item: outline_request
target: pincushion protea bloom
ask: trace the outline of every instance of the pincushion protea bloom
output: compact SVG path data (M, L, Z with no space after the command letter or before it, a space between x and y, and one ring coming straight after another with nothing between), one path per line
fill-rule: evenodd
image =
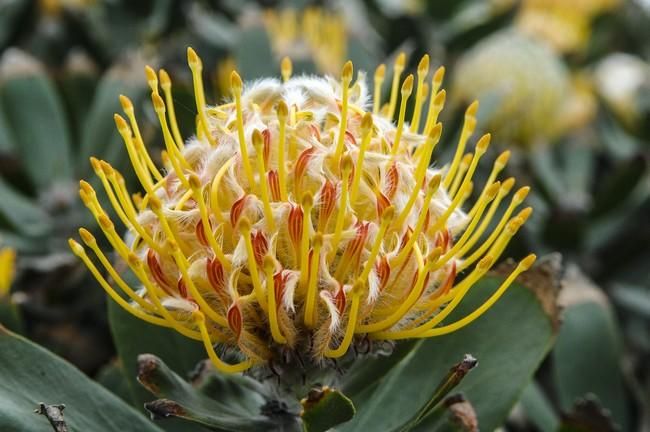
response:
M617 8L622 2L618 0L579 0L568 2L561 0L524 0L516 17L516 26L525 33L544 40L555 50L562 53L569 53L583 50L586 46L591 35L593 20L599 15Z
M295 59L301 59L312 60L320 72L332 74L337 73L341 68L345 60L347 48L347 32L345 20L341 13L312 5L299 12L292 8L286 8L280 11L270 8L264 11L264 24L268 34L274 54L279 58L290 56Z
M8 294L15 275L15 265L16 253L14 249L8 247L0 249L0 298L5 298Z
M291 352L306 355L316 364L324 358L342 358L357 341L425 338L446 334L469 324L488 309L536 258L527 256L483 305L462 319L441 325L472 287L495 263L512 237L531 214L531 207L515 213L529 191L523 186L499 209L513 188L515 180L495 181L510 156L507 151L498 156L484 187L473 187L472 177L489 144L491 135L480 137L473 152L464 153L475 126L476 102L469 107L454 158L445 168L429 168L429 161L443 129L437 118L445 100L445 90L439 90L445 69L438 68L428 86L429 58L424 56L416 73L400 82L405 60L402 54L397 60L388 104L379 112L385 66L376 69L373 105L362 73L353 84L353 63L345 63L340 79L290 76L288 61L283 62L283 80L267 79L244 86L238 73L232 72L232 100L219 106L206 106L201 77L202 62L193 50L187 50L193 77L198 116L196 137L183 142L175 119L171 84L167 72L146 68L154 107L160 121L166 148L162 155L164 171L159 170L145 148L130 100L121 96L126 119L116 113L115 120L145 195L129 193L122 176L104 160L90 160L114 211L129 232L123 239L89 182L81 181L80 195L116 252L140 281L141 286L130 286L113 266L89 231L80 228L81 239L96 257L92 259L81 244L71 239L71 249L80 257L110 296L131 314L153 324L171 328L190 338L202 341L216 369L231 373L276 360ZM234 348L241 360L233 365L221 358L214 346ZM416 94L412 121L406 122L406 106L414 90ZM479 197L463 211L473 189ZM487 236L493 216L503 214ZM427 116L422 113L428 96ZM118 295L115 285L129 298ZM397 124L390 120L397 111Z

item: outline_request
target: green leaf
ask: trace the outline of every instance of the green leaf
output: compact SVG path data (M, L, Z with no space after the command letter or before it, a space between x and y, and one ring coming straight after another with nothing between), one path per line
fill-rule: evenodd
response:
M40 402L66 405L65 419L70 431L114 432L135 430L145 432L162 432L159 428L152 424L144 417L101 386L88 378L84 374L69 363L27 340L0 327L0 398L3 402L0 407L0 430L11 432L27 431L40 432L48 432L52 430L44 417L35 415L33 411Z
M113 301L109 301L108 310L111 331L116 348L135 406L142 407L144 403L151 400L151 395L137 381L137 357L143 353L151 353L164 359L171 369L180 374L187 375L205 356L203 345L187 338L169 329L152 325L132 316Z
M594 219L602 216L615 209L626 201L631 196L633 191L638 187L648 170L647 163L643 157L639 156L622 162L611 168L611 170L600 188L594 195L594 204L591 215Z
M398 363L415 348L418 344L416 340L411 340L399 344L386 355L382 353L371 356L367 356L361 361L355 362L351 368L345 372L341 386L342 391L356 403L357 398L362 399L366 391L373 391L377 383Z
M49 232L52 226L51 218L35 203L30 200L16 191L0 177L0 219L3 219L13 230L27 236L42 236Z
M251 28L241 33L238 43L238 48L235 54L235 63L240 74L245 81L251 81L259 78L278 75L280 67L280 63L273 55L267 34L265 30L261 28Z
M598 397L603 407L611 411L613 418L622 430L630 430L631 426L629 418L627 398L620 364L622 340L610 310L600 302L591 300L569 306L564 310L562 327L555 348L552 353L554 382L562 409L568 412L577 399L591 393Z
M392 369L379 384L374 392L366 393L366 399L357 404L358 413L352 421L342 427L341 431L372 430L390 430L398 427L413 417L430 398L433 391L451 366L467 352L479 359L479 366L457 387L458 391L464 393L476 409L481 430L492 430L501 425L536 369L552 345L555 336L554 323L536 293L516 282L497 303L480 318L468 326L454 333L424 341ZM474 310L497 288L501 281L500 277L487 277L472 288L450 320ZM548 286L538 286L537 292L546 289L550 297L553 290L549 282ZM428 421L424 421L418 430L430 430Z
M91 60L79 53L78 57L69 61L69 63L75 63L64 74L60 81L61 92L68 114L70 121L70 130L74 137L74 147L75 151L78 149L84 124L89 114L93 101L98 81L97 73L94 65Z
M335 389L324 388L324 389L311 392L307 399L303 403L303 410L302 416L304 432L325 432L338 425L346 422L353 418L355 414L355 408L351 400L341 392Z
M7 123L7 120L1 103L0 105L0 155L9 154L15 151L14 139Z
M95 380L130 405L132 400L127 380L125 375L123 366L119 360L114 360L102 367L95 378Z
M21 24L16 20L17 16L21 14L25 7L29 5L29 2L25 0L5 0L0 3L0 49L5 47L8 39L11 35L17 25Z
M81 144L78 156L77 163L83 170L77 174L83 176L90 171L90 164L88 160L93 155L107 161L119 169L121 164L127 160L127 154L122 140L116 128L113 117L114 113L121 113L122 109L119 100L119 95L123 94L129 96L134 104L137 113L137 107L144 96L144 86L139 84L139 80L129 79L126 71L108 72L99 82L92 105L86 119L81 136Z
M429 399L409 421L405 425L398 428L401 431L409 431L429 418L435 415L434 412L440 405L443 400L464 378L478 363L476 359L470 355L466 354L462 361L453 366L444 377L432 393ZM440 416L435 416L436 420Z
M194 33L197 37L202 39L213 47L224 49L230 49L236 44L240 33L240 29L237 25L230 21L223 15L215 12L203 6L199 3L195 3L188 9L187 16L189 23L189 30ZM241 50L240 46L237 50Z
M541 432L552 432L556 431L559 425L559 420L550 403L545 396L540 388L534 380L524 391L520 401L524 411L529 421Z
M17 333L24 333L24 324L21 312L17 304L11 301L11 297L9 296L0 299L0 324L11 331Z
M154 419L171 418L177 418L194 422L216 431L249 432L264 430L269 430L273 423L270 419L255 412L250 412L240 406L227 404L223 400L209 398L182 379L169 368L156 356L149 354L144 354L138 357L138 380L152 393L161 399L144 404Z
M47 189L56 179L72 179L72 168L70 138L64 108L52 82L37 64L31 64L35 60L15 58L5 61L26 62L25 71L6 77L0 88L0 98L8 125L12 130L15 141L15 148L34 186L38 188ZM20 53L12 53L16 56L25 56Z

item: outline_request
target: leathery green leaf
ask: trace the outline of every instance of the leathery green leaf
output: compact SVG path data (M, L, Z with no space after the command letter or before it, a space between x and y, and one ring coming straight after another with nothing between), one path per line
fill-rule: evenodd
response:
M70 431L83 431L108 432L134 430L145 432L162 432L160 429L116 396L93 381L69 363L22 337L8 331L4 327L0 327L0 350L3 354L0 358L0 397L3 401L0 407L0 430L11 432L25 431L46 432L53 431L46 418L33 413L40 403L51 405L65 404L64 418Z

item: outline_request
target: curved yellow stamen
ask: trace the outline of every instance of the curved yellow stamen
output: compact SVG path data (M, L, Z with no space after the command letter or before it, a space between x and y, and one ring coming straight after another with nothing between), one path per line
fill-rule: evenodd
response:
M429 321L415 328L411 329L395 331L384 331L371 334L371 337L378 339L391 339L393 340L419 337L425 332L433 328L450 314L462 300L473 285L484 276L485 273L490 269L494 262L492 258L488 256L481 260L475 269L455 287L456 293L452 300L437 314Z
M347 205L348 207L348 179L352 169L352 160L347 156L343 158L341 165L342 177L340 199L335 225L335 230L331 242L331 247L329 256L330 260L335 256L338 250L338 246L342 235L345 217L348 212Z
M377 258L387 230L393 220L395 215L395 211L393 206L388 206L381 215L381 223L378 231L376 235L367 260L362 271L360 279L363 280L367 280Z
M313 328L316 323L316 309L317 307L316 300L318 292L318 288L320 255L323 242L323 238L321 233L316 233L312 241L312 252L306 298L305 302L304 321L309 328Z
M478 318L490 308L505 292L509 288L519 275L529 269L536 260L536 256L533 253L522 260L506 279L502 283L497 289L484 303L471 313L463 318L453 323L440 327L429 330L421 334L419 337L432 337L447 334L459 330L468 325Z
M510 156L510 151L503 151L497 158L494 163L491 171L479 198L486 193L487 188L494 182L497 176L503 169L506 166ZM467 214L471 218L476 211L476 203Z
M258 302L264 311L268 312L268 305L266 297L260 281L256 260L251 238L251 224L247 217L242 217L239 222L239 229L244 240L247 253L247 261L254 292Z
M469 240L467 242L457 253L458 257L463 257L476 243L481 237L489 225L493 218L495 213L501 202L510 191L514 184L514 178L510 178L503 182L496 197L490 205L488 212L482 221L479 227ZM478 205L474 207L478 209ZM470 218L475 216L471 215ZM481 198L479 198L478 204ZM487 188L485 190L487 193Z
M397 127L391 152L391 156L395 156L397 153L400 147L401 138L403 133L405 117L407 102L411 95L413 90L413 86L414 78L410 73L404 81L401 88L401 98L398 119Z
M502 216L499 222L490 235L482 244L482 245L461 263L458 270L459 272L465 269L471 265L483 255L494 241L496 240L505 226L513 212L524 200L530 189L529 187L522 187L514 194L511 202Z
M491 136L489 133L482 136L479 140L476 145L475 151L472 158L469 166L461 184L461 188L462 187L472 181L473 176L476 169L478 165L479 160L486 152L491 140Z
M293 68L291 60L289 57L284 57L281 62L281 75L283 79L284 82L287 82L290 78L291 77Z
M313 208L313 196L308 192L303 195L301 205L303 213L302 232L300 242L300 256L299 260L300 266L300 291L305 292L307 288L308 278L308 267L309 263L308 258L308 254L310 235L312 229L311 212Z
M118 114L114 114L114 119L119 132L123 139L129 157L137 177L140 182L145 189L148 190L152 188L152 180L150 176L149 171L144 168L141 161L135 145L132 138L132 133L130 128L127 124L125 119Z
M87 246L91 248L99 260L111 277L126 294L141 307L149 312L153 312L155 308L136 293L122 278L99 247L95 238L89 231L84 228L79 228L79 235Z
M191 168L176 146L173 138L169 130L165 114L166 110L164 102L160 96L156 94L152 94L152 99L155 111L158 117L163 135L167 151L167 155L176 175L185 188L189 190L189 183L182 168L190 169ZM147 193L151 193L148 189Z
M247 180L250 188L254 191L255 187L253 172L249 159L247 145L244 132L243 110L241 98L242 94L243 84L241 78L237 72L233 71L231 75L231 88L233 96L235 100L236 114L236 120L241 158Z
M69 239L68 242L70 247L74 254L82 260L93 276L100 284L109 296L125 310L137 318L158 326L171 327L169 323L163 319L156 317L134 307L120 296L106 280L86 253L84 247L73 239Z
M358 192L361 177L364 158L373 134L372 132L373 122L372 114L366 113L363 118L361 123L362 141L359 147L359 151L356 162L357 169L355 169L353 179L352 185L350 189L350 203L355 204Z
M433 265L440 255L441 250L439 248L434 250L434 252L428 256L426 262L423 258L420 249L417 244L413 247L418 266L417 278L406 298L401 302L397 304L397 308L390 312L388 316L378 321L372 323L359 325L357 328L357 333L374 333L389 328L401 320L410 310L421 295L424 289L425 280Z
M274 273L275 261L271 256L267 255L264 258L264 267L266 279L266 285L268 308L268 314L271 334L275 342L281 344L286 344L287 340L281 332L277 315L278 304L276 306Z
M405 53L400 53L397 57L393 69L393 76L392 80L390 98L388 107L387 118L392 119L394 116L397 103L398 88L401 79L401 75L404 70L406 62L406 57Z
M263 210L267 227L270 232L275 232L275 226L268 187L266 179L266 171L264 166L263 143L263 136L259 130L255 129L252 135L252 140L256 155L256 167L260 177L259 187L261 200L263 204Z
M378 114L380 109L382 88L384 81L386 68L384 64L380 64L375 70L374 79L373 107L373 114Z
M127 229L131 229L131 223L124 211L122 205L118 200L108 179L105 172L102 169L100 161L93 157L90 158L92 167L96 174L99 178L105 190L111 204L115 210L119 218Z
M277 110L277 114L279 125L278 152L278 177L281 201L288 201L287 177L285 159L286 135L286 126L288 114L288 108L285 102L282 100L278 103Z
M209 358L214 367L221 372L228 373L238 373L246 371L254 365L253 361L249 359L243 361L235 364L229 364L221 360L215 351L207 328L205 322L205 318L203 314L199 312L195 312L194 316L194 320L199 329L203 343Z
M446 189L448 189L460 164L462 155L464 154L466 143L475 130L476 124L476 113L478 109L478 101L474 101L466 110L464 122L457 147L452 162L443 182Z
M479 222L486 207L496 196L501 186L500 182L496 182L491 185L486 195L481 198L476 215L472 219L460 238L449 251L447 251L434 268L434 270L441 268L450 260L458 255L461 249L463 248L470 238Z
M173 99L172 86L170 78L168 74L164 69L160 69L159 74L160 84L164 94L172 133L178 148L182 150L184 147L184 143L178 126Z
M363 289L363 284L361 281L357 281L350 292L352 297L348 321L344 336L339 346L335 349L327 348L324 353L325 356L329 358L340 358L347 352L353 339L355 333L361 297Z
M189 182L192 188L191 191L195 199L198 204L201 218L203 231L208 243L215 254L220 263L227 269L231 269L231 264L224 254L223 250L217 242L215 237L212 231L207 208L203 195L203 188L199 179L196 175L192 174L189 179Z
M429 55L425 54L418 65L417 72L417 83L416 96L414 110L410 127L411 132L417 133L419 129L421 115L422 111L424 94L423 91L424 82L429 70Z
M190 47L188 47L187 52L188 63L192 74L196 105L199 119L203 129L206 132L205 135L210 145L215 146L216 142L213 136L209 132L209 126L205 111L206 104L202 76L203 65L201 60L194 50Z
M433 75L432 80L430 100L427 115L427 119L425 125L424 134L426 135L435 124L437 121L438 116L444 105L446 94L445 90L438 92L441 86L445 71L444 66L440 66Z
M418 219L409 239L398 255L396 256L391 264L398 266L402 265L411 252L419 237L426 221L430 203L433 196L437 191L440 185L439 178L435 175L427 185L427 189L421 209L418 215Z
M352 61L348 61L343 67L341 75L341 86L342 90L341 103L342 104L341 111L341 117L339 122L340 126L334 156L334 161L337 165L344 150L345 134L347 130L349 97L349 86L352 79L353 71Z
M144 144L135 115L134 107L130 99L124 95L120 95L119 97L123 110L127 116L134 134L136 147L137 151L140 156L141 163L147 167L148 167L150 173L158 182L163 178L160 172L153 162Z
M210 206L212 210L212 214L214 215L218 222L222 223L225 222L219 202L220 186L221 181L228 170L235 161L235 156L233 156L224 163L220 168L214 178L211 184L210 197Z
M463 157L450 187L449 188L448 193L451 198L455 196L468 169L470 165L474 155L471 153L466 153Z

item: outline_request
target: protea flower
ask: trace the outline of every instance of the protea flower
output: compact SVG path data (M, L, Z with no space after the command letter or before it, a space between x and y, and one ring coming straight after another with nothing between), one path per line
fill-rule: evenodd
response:
M492 34L479 42L460 58L455 73L452 94L455 101L465 101L477 99L489 107L482 117L479 126L491 130L499 141L509 141L522 146L532 146L536 140L555 137L575 123L574 118L583 116L573 105L574 97L569 72L560 59L547 47L535 40L515 30L510 29Z
M345 357L356 343L432 337L452 332L474 321L496 301L520 273L532 266L535 255L526 257L482 306L458 321L445 321L474 284L496 263L508 243L532 212L530 207L517 211L530 189L524 186L507 198L514 186L514 179L496 180L510 156L507 150L496 159L485 185L473 185L473 175L490 142L489 133L479 138L473 151L466 152L476 123L477 102L469 106L454 157L448 166L429 168L431 156L443 129L437 120L446 95L440 87L445 69L437 69L428 86L429 56L421 59L416 76L409 75L400 83L405 61L403 54L396 61L388 104L380 111L385 65L375 71L373 104L362 72L355 81L351 61L343 66L340 81L329 77L291 77L284 60L283 79L265 79L245 86L236 71L231 76L232 100L218 106L206 106L199 56L190 48L187 54L193 77L198 116L196 136L184 141L175 120L171 83L166 72L147 69L153 104L161 124L165 145L163 170L156 166L146 149L129 98L120 97L126 116L114 115L144 194L128 191L122 175L102 159L90 160L109 200L105 205L88 182L81 181L80 195L116 252L142 284L129 285L88 230L80 229L81 239L96 257L91 258L82 245L71 239L70 248L81 258L109 295L131 314L153 324L168 327L202 343L217 370L236 372L282 359L292 352L318 365L321 360ZM215 346L240 354L238 363L227 362ZM110 206L128 231L124 237L108 215ZM414 114L407 123L405 107L415 93ZM425 99L430 99L424 116Z
M517 26L526 33L544 40L557 51L562 53L579 51L585 48L591 35L592 23L595 17L618 6L623 2L619 0L581 0L569 2L558 0L524 0L516 19Z
M0 251L0 299L6 297L8 294L15 275L15 262L16 254L14 249L10 248L2 248Z
M292 8L288 8L278 11L274 9L266 9L264 15L264 22L271 44L273 51L278 58L289 56L295 59L305 59L313 61L319 71L328 74L335 74L339 72L345 60L347 48L347 31L344 17L338 12L313 6L307 8L300 12Z

